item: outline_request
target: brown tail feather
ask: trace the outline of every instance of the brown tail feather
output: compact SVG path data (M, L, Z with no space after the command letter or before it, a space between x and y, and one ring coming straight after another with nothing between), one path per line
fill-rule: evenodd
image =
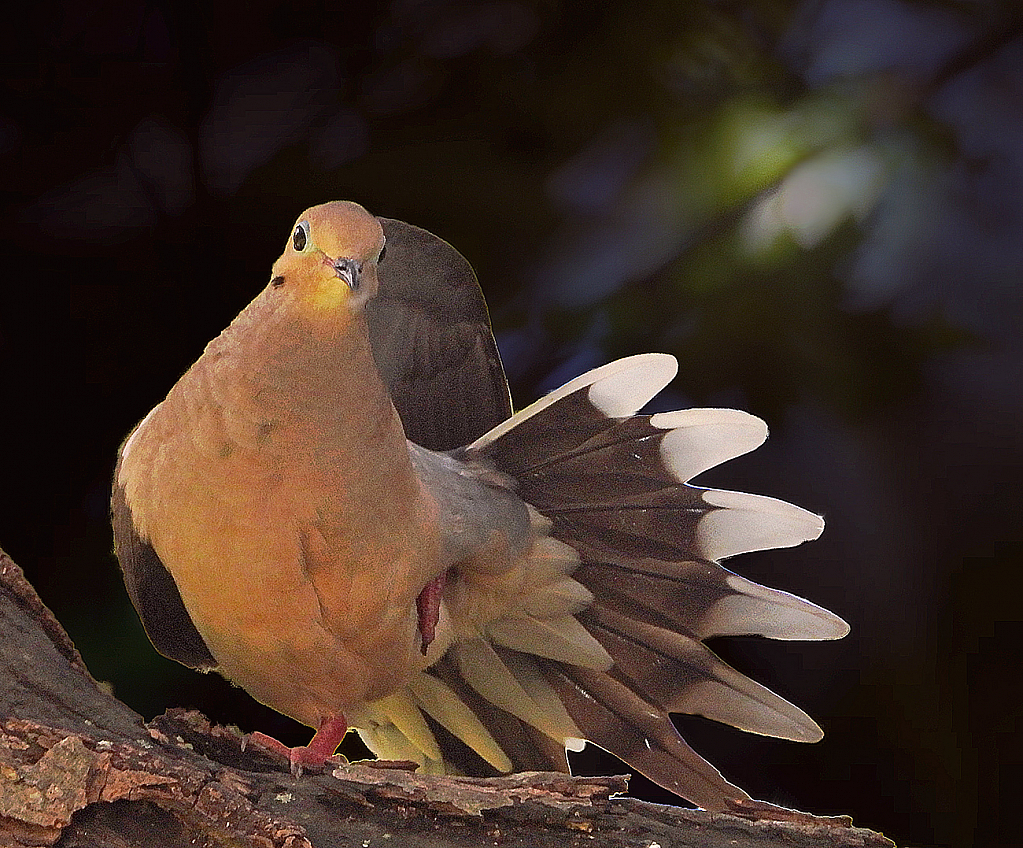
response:
M757 634L779 639L832 639L849 629L837 616L800 598L755 584L719 566L717 559L744 551L790 546L817 537L824 524L817 515L769 498L690 486L689 478L756 447L767 437L764 422L736 410L688 410L642 417L634 415L675 373L671 357L652 354L619 361L580 377L510 419L453 456L497 470L515 480L517 493L534 510L536 527L570 548L575 590L563 595L580 605L558 611L557 604L525 604L486 625L485 632L452 649L423 675L427 685L409 686L436 735L447 768L473 774L493 773L500 761L517 770L565 767L564 748L585 739L616 755L660 785L708 809L727 809L729 801L749 797L685 744L669 718L670 711L704 715L749 731L808 741L819 738L820 730L803 712L722 662L701 641L714 635ZM537 597L550 601L551 575L541 578L542 562L536 560ZM473 714L452 720L464 704ZM494 649L470 643L492 638Z
M551 522L551 535L575 549L582 560L572 577L593 593L593 603L576 617L615 661L608 671L543 660L543 670L585 738L615 754L659 784L707 808L722 809L727 800L747 797L683 742L669 718L669 711L701 714L750 731L806 741L820 738L818 726L798 708L729 667L700 642L713 635L745 633L781 638L838 638L848 630L840 618L802 599L752 583L721 567L716 560L742 551L790 546L816 537L824 526L819 516L770 498L691 487L690 477L758 446L767 435L763 421L734 410L690 410L639 417L634 414L660 387L665 376L661 358L634 357L592 372L525 410L469 448L468 452L516 479L518 494Z

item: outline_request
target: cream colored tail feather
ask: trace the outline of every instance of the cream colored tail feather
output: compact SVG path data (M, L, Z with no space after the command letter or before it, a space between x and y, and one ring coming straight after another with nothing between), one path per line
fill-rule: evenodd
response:
M747 797L683 742L668 715L674 711L701 714L749 731L803 741L819 740L822 731L804 712L722 662L701 641L717 634L757 634L778 639L834 639L845 635L849 627L835 615L801 598L753 583L723 568L717 560L742 552L795 545L820 535L822 518L776 499L691 486L688 479L758 446L768 435L762 420L732 409L693 409L642 417L634 414L673 377L676 365L670 356L649 354L621 360L587 373L512 417L460 453L462 458L486 464L516 481L516 492L529 504L538 540L526 570L509 575L496 598L462 584L449 587L449 613L455 622L452 647L403 692L368 707L367 721L351 716L370 748L381 757L417 760L429 770L480 773L482 762L497 772L535 768L565 769L564 751L588 740L616 754L661 785L709 809L724 809L729 799Z

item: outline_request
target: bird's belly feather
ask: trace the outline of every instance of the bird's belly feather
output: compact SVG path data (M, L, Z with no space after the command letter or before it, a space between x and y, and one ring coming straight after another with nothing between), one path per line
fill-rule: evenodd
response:
M430 497L396 497L340 485L339 479L374 480L361 472L339 474L341 458L319 455L288 465L272 454L255 455L238 450L195 453L194 438L184 437L176 448L164 440L163 453L174 460L154 463L146 488L163 493L159 501L145 500L150 541L175 580L187 610L224 675L273 708L315 727L322 717L394 692L422 667L417 638L416 594L435 575L441 557Z

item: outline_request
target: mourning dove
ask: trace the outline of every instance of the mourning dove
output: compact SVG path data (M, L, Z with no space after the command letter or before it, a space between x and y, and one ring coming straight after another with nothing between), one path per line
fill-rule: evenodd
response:
M120 449L112 501L115 541L128 591L157 650L191 667L220 672L265 704L317 730L309 745L291 750L260 734L255 740L299 767L329 758L350 726L379 757L416 761L424 771L484 775L526 770L567 770L566 751L593 742L676 794L712 811L749 797L685 744L668 717L671 712L699 714L748 731L800 741L817 741L822 731L804 712L727 665L702 643L707 637L753 633L776 639L835 639L847 634L845 621L804 599L756 584L721 567L720 560L742 552L795 545L820 535L824 521L813 513L768 497L691 486L692 477L761 445L768 431L760 419L732 409L693 409L636 415L676 374L675 358L661 353L632 356L590 371L514 414L479 284L467 262L448 244L415 226L373 216L356 203L332 202L302 212L264 288L131 433Z

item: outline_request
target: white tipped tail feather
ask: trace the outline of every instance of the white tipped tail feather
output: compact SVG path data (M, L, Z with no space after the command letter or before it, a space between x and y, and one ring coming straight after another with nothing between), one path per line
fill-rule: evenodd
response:
M677 362L671 355L650 353L627 357L592 370L572 380L533 403L476 440L469 448L478 450L495 441L524 422L573 395L582 395L594 409L605 418L623 417L635 414L673 379L677 372Z
M431 768L479 773L481 760L496 770L564 767L564 747L578 748L584 738L617 755L661 785L702 806L722 810L729 800L747 797L684 743L668 717L670 712L699 714L751 732L802 741L817 741L822 731L804 712L722 662L701 641L715 635L756 634L777 639L835 639L849 630L839 617L801 598L753 583L724 569L717 561L742 552L795 545L817 537L824 527L821 517L773 498L693 487L687 481L718 464L757 448L767 436L766 424L747 413L725 409L694 409L637 417L636 412L672 379L678 366L670 355L649 354L616 361L583 375L531 405L456 454L462 460L496 470L514 480L514 491L529 505L539 537L532 547L535 567L514 605L493 618L476 613L477 630L457 635L450 649L400 696L373 705L374 719L357 723L371 748L383 756L415 758ZM456 586L447 602L484 608L465 586Z

